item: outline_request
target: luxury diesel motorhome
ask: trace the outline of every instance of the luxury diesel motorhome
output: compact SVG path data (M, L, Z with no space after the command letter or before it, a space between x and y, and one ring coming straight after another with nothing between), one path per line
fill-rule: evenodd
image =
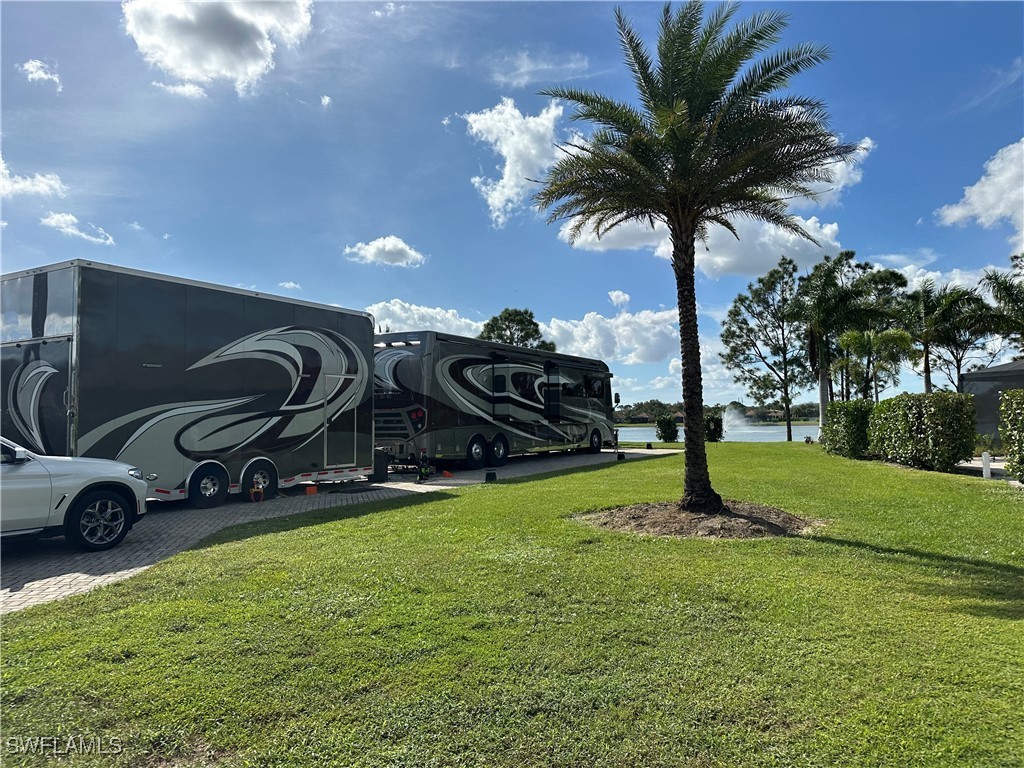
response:
M389 454L394 462L415 462L423 450L433 460L460 460L471 468L502 465L513 454L582 448L595 453L613 442L613 407L609 368L601 361L434 332L426 331L376 335L374 361L375 445Z

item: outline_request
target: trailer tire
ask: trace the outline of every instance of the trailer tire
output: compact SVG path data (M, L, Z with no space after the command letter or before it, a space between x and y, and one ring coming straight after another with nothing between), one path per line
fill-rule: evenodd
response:
M86 493L74 502L66 518L65 525L65 538L77 548L86 551L103 551L117 546L125 537L130 527L130 507L121 494L115 491L105 490L97 490Z
M470 441L467 447L466 456L466 464L469 469L476 470L483 468L486 462L488 454L487 444L483 437L479 435L475 435Z
M588 446L588 453L593 454L597 454L601 452L602 446L602 441L600 432L595 428L590 434Z
M250 463L243 473L241 483L241 494L250 501L271 500L277 496L278 488L278 473L272 462L264 458ZM250 491L258 481L263 487L263 493L261 498L254 498Z
M508 442L502 434L497 434L488 446L487 457L487 465L493 467L499 467L504 466L507 462L509 454L509 447Z
M201 509L216 507L223 503L227 497L229 480L226 470L215 464L208 464L195 469L189 482L188 495L189 502L194 506Z

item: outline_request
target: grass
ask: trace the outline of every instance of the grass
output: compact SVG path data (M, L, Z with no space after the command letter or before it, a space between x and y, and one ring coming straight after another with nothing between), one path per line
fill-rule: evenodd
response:
M1024 764L1024 496L1006 484L838 459L804 444L709 444L713 480L722 495L766 503L827 522L813 537L739 542L655 539L595 530L571 518L577 513L631 502L674 498L681 493L682 457L675 455L524 482L489 484L403 501L342 508L229 529L126 582L10 616L3 623L4 765L37 764L10 751L11 737L76 735L120 740L120 755L80 756L75 765L632 766L1003 766Z

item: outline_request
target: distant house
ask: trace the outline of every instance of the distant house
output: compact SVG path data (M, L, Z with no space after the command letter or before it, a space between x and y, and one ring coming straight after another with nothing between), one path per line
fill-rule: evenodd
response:
M681 412L676 412L673 414L673 418L676 423L683 423L685 419L685 415Z
M779 410L769 410L767 413L769 419L780 420L784 417L784 412Z
M632 423L649 423L651 420L651 415L644 413L635 413L637 414L632 414L629 420Z
M963 390L966 394L973 394L977 417L977 432L981 434L997 435L999 420L999 396L1002 391L1012 389L1024 389L1024 360L1018 360L1007 364L989 367L985 369L964 374Z

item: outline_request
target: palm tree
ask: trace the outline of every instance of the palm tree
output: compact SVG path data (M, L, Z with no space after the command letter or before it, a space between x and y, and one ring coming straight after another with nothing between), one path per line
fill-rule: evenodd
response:
M867 324L877 313L876 309L867 305L862 283L855 279L847 279L849 270L856 268L853 251L843 251L836 257L827 256L813 268L809 274L801 279L794 311L807 330L807 347L810 367L818 383L819 415L819 434L827 422L827 408L831 378L832 346L843 332Z
M997 315L994 330L1003 335L1020 350L1024 352L1024 252L1011 257L1011 272L1002 272L995 270L988 270L982 280L982 284L991 290L997 306Z
M808 43L753 59L778 44L787 17L776 11L762 12L729 28L738 7L732 4L718 5L704 21L702 1L692 0L674 11L669 3L663 7L655 62L620 8L615 13L622 51L637 91L637 105L620 102L594 92L559 86L541 93L576 105L572 118L597 126L590 138L563 145L564 154L549 170L535 201L550 212L549 223L569 218L571 239L591 228L598 237L626 222L667 225L671 243L680 330L685 456L683 508L708 514L723 511L722 499L711 486L704 443L703 392L695 292L695 242L705 239L710 225L720 225L737 235L732 220L738 216L766 222L814 241L787 212L786 197L812 195L811 185L831 179L830 166L856 153L856 145L843 143L829 130L827 110L821 101L792 95L774 95L797 74L829 58L826 48Z
M910 358L914 350L914 341L908 333L900 329L869 330L851 330L842 334L839 339L840 347L847 352L856 362L854 367L863 377L862 398L870 401L873 391L873 399L877 404L883 382L891 382L898 385L900 368L903 361Z
M919 288L908 295L902 312L904 327L919 347L924 383L924 393L932 393L931 371L935 344L948 336L962 318L964 312L971 308L976 297L970 290L950 284L937 289L934 280L928 279L923 281Z
M986 350L984 342L993 336L995 328L1002 326L1002 313L987 303L977 290L969 289L967 297L950 309L941 331L932 344L933 368L944 373L957 392L963 392L963 373L973 367L982 367L998 356L1000 350Z

